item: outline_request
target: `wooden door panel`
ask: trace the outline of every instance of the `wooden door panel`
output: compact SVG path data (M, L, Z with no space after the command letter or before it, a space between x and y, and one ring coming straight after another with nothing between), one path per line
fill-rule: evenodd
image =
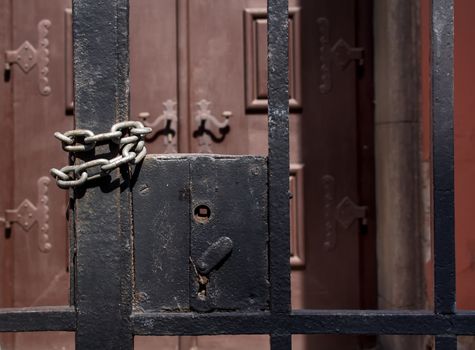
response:
M344 42L349 48L356 47L358 6L364 8L368 3L351 0L319 1L303 0L303 6L303 92L304 104L303 108L302 141L303 161L305 165L304 196L307 247L312 251L306 258L307 270L315 273L305 274L305 303L307 308L341 309L357 309L362 306L361 283L360 273L364 257L360 256L361 232L362 221L345 209L357 205L371 205L371 203L360 203L360 186L358 157L361 151L358 132L362 118L358 114L358 105L371 103L370 96L357 100L359 81L370 76L371 67L359 67L360 62L348 59L345 63L345 50L341 48ZM307 339L309 348L329 349L342 348L357 348L360 340L356 337L323 337ZM372 131L372 124L364 126ZM370 123L372 118L364 119Z
M13 266L14 252L12 239L8 239L5 234L0 234L0 307L10 307L13 303ZM14 124L12 97L12 89L11 82L4 79L0 79L0 147L2 150L9 150L13 149L14 139L13 140ZM6 151L0 158L0 182L2 185L0 189L0 216L8 209L13 207L13 175L14 161L12 152ZM12 31L11 24L11 2L6 0L0 0L0 53L12 48L11 37ZM0 346L11 348L13 343L13 334L0 334ZM0 230L5 229L0 222Z
M36 205L38 194L38 180L42 177L49 177L49 169L60 164L67 164L67 156L63 151L59 142L52 137L54 131L71 129L73 125L73 118L65 115L65 42L65 9L71 7L70 1L58 0L44 1L21 0L13 2L13 39L12 48L18 48L23 42L28 41L34 46L38 45L38 22L48 19L51 23L47 36L49 44L49 62L46 68L49 72L44 76L52 91L48 94L42 94L39 88L38 74L39 64L25 74L16 64L12 66L11 84L13 89L14 144L11 150L14 160L13 174L13 205L15 209L26 198ZM63 190L59 190L51 179L45 197L41 198L48 205L47 219L42 227L36 222L28 232L17 224L13 225L11 238L14 244L13 306L18 307L65 305L69 304L68 239L66 219L67 195ZM73 349L71 337L48 336L47 334L16 334L14 338L14 349L48 349L59 347L66 349ZM38 238L46 233L49 237L50 249L47 253L40 251Z
M219 2L208 0L189 1L190 11L189 25L191 29L189 39L190 51L189 55L190 117L190 125L196 129L196 124L194 119L197 109L196 103L203 99L211 101L210 109L215 116L221 118L222 111L230 111L234 114L231 119L231 129L224 142L212 145L213 152L228 154L248 154L247 134L248 128L243 102L245 98L244 93L244 79L245 73L243 61L244 60L243 1ZM192 140L191 150L199 152L197 140Z
M48 34L50 56L48 77L51 93L47 96L40 94L38 90L37 66L27 74L23 74L17 66L13 66L12 76L15 124L14 138L15 142L13 149L15 163L14 168L14 201L16 206L27 198L36 203L37 191L37 180L43 176L49 176L49 169L61 162L66 164L67 158L60 145L52 136L55 131L71 129L73 125L73 118L65 116L64 103L65 98L64 79L65 64L64 53L64 10L67 6L65 0L37 1L20 0L13 3L14 25L13 46L17 47L27 40L35 43L38 36L37 24L44 19L50 20L52 24ZM14 225L12 236L15 243L15 306L63 305L68 304L68 290L69 282L61 283L67 273L67 232L65 215L66 211L66 194L52 183L48 187L48 199L49 209L48 232L52 248L47 254L39 251L37 237L41 233L37 224L27 234L19 225ZM54 301L41 293L59 293L57 288L51 289L52 283L61 285L62 297Z
M309 265L319 269L319 274L307 277L307 294L314 307L337 308L354 308L359 306L358 254L359 230L356 221L347 229L334 220L336 209L345 197L358 201L357 146L356 85L356 73L354 65L347 67L343 72L333 66L332 73L333 86L330 92L323 94L320 90L321 65L319 61L321 44L313 36L305 43L304 67L306 74L304 85L304 108L303 149L305 165L305 187L306 197L305 206L312 215L306 215L306 227L313 230L306 236L313 250L320 254L310 254L307 260ZM335 43L341 36L354 45L355 32L355 1L342 0L337 2L305 2L304 6L304 33L309 36L313 33L318 33L318 18L331 18L332 29L330 40Z
M333 86L330 92L323 94L320 90L321 65L319 61L320 53L319 41L309 39L305 44L304 67L306 74L304 85L304 98L315 103L307 103L304 107L303 149L305 165L305 174L306 208L314 214L306 216L306 227L313 230L306 236L313 250L320 253L309 255L308 264L318 268L320 274L307 277L307 295L314 307L333 308L354 308L359 306L358 255L359 229L356 221L347 230L334 220L336 209L345 197L358 201L357 182L357 136L356 95L356 72L354 66L349 66L342 72L333 66L332 73ZM318 18L331 18L331 41L336 42L341 36L354 45L355 29L355 1L340 0L329 5L324 2L305 2L304 9L304 34L318 33Z
M130 0L130 65L131 119L140 120L139 113L146 112L151 114L147 121L152 122L163 113L165 108L163 103L170 99L176 103L178 98L177 83L178 66L177 61L177 0ZM148 142L148 153L165 153L166 147L164 135L155 138Z
M216 349L223 350L252 349L266 350L270 348L269 343L269 336L241 336L237 336L207 336L197 337L195 348L189 350L212 350Z
M235 1L228 3L217 3L210 0L190 1L190 22L189 52L190 125L196 129L194 117L198 109L196 103L203 99L211 102L210 111L219 119L223 111L231 111L233 115L230 120L230 130L223 142L211 144L212 152L228 154L254 154L263 155L267 154L267 127L266 108L267 98L266 94L267 76L266 61L267 53L265 8L267 2L260 0ZM301 102L299 81L300 73L300 47L299 10L297 1L291 1L291 49L294 53L291 63L292 92L290 101L293 109L298 111ZM291 153L292 161L298 162L298 136L300 119L297 112L292 120L291 134L293 139ZM191 151L199 152L198 140L191 139Z
M138 336L134 338L134 350L153 350L157 349L164 350L176 350L180 349L179 346L179 337L168 336L162 337L152 337Z

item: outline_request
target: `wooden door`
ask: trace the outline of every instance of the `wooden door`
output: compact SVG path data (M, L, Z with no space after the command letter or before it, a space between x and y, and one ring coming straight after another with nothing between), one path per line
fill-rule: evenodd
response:
M372 155L372 102L371 19L371 1L344 0L332 1L291 0L289 13L290 93L290 180L291 193L292 303L294 308L349 308L374 307L375 290ZM236 0L223 2L214 0L130 0L131 97L131 119L144 119L142 112L149 112L146 122L153 124L157 117L166 114L171 122L154 125L155 136L148 140L149 153L182 152L204 152L265 155L267 151L266 30L266 0ZM9 169L6 186L1 189L2 207L17 205L25 198L36 199L37 178L48 175L49 168L66 162L66 156L52 136L53 131L72 129L71 107L72 95L70 44L69 0L19 0L12 3L12 47L16 48L26 40L36 43L38 22L45 18L51 20L49 78L51 93L44 95L38 90L37 66L26 75L14 65L11 81L2 84L2 93L11 95L13 102L2 107L2 141L12 143L10 156L1 160ZM28 234L16 226L10 240L3 240L1 248L13 245L13 251L1 257L5 262L2 273L11 284L11 294L0 296L14 306L61 305L68 303L69 278L67 270L66 194L51 183L49 189L51 250L45 254L37 249L38 228L33 226ZM268 349L268 336L229 336L225 337L186 337L136 338L136 349L207 349ZM72 337L25 334L14 336L12 349L30 349L73 348ZM303 337L295 336L294 349L315 349L356 348L362 340L355 337ZM204 124L197 122L196 116L207 111L222 123L225 119L222 112L232 112L227 128L220 129L209 120ZM362 211L356 206L367 206L366 218L357 218ZM347 51L353 47L362 47L363 51ZM341 64L348 52L351 59ZM209 133L200 133L200 126ZM6 9L7 0L1 0Z
M304 190L306 238L307 249L314 253L308 254L304 286L306 308L335 309L376 308L374 195L373 158L372 53L371 40L371 1L342 0L334 1L319 1L303 0L303 84L304 104L302 128L302 145L305 176ZM309 337L308 348L329 349L356 349L372 343L370 339L351 337Z
M57 188L49 175L49 168L67 163L67 156L52 136L56 130L67 130L73 127L73 118L66 114L65 72L67 63L65 52L68 37L66 29L67 16L66 9L71 7L70 1L64 0L37 1L33 0L16 0L10 2L2 0L0 12L9 14L8 22L9 47L4 47L12 63L9 71L5 68L2 85L11 95L10 106L2 106L1 121L10 121L8 128L0 128L0 139L11 140L4 152L11 160L10 166L1 169L7 179L0 190L0 197L10 198L8 206L2 206L1 217L6 209L18 209L8 239L2 233L2 239L9 248L8 256L9 260L4 268L9 280L4 285L9 298L4 306L23 307L65 305L69 304L68 237L66 219L67 193ZM6 337L6 349L52 349L60 344L62 349L72 349L72 335L62 334L32 334L26 333ZM2 50L2 59L6 58ZM3 68L7 62L1 62Z

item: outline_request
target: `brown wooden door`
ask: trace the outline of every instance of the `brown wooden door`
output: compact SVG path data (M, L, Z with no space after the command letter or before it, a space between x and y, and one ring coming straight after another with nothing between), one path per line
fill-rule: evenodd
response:
M292 303L294 308L350 308L373 307L375 294L372 156L371 51L370 1L345 0L331 1L291 0L289 13L290 35L290 97L291 114L290 183L291 189ZM151 123L166 110L177 118L164 133L160 131L148 143L149 153L212 151L216 153L265 155L267 151L266 44L266 0L236 0L223 2L214 0L130 0L131 97L131 119L141 119L139 113L148 112L147 122ZM12 143L11 156L1 160L9 169L6 186L1 189L2 206L17 205L25 198L36 199L38 177L47 176L50 168L66 162L66 156L52 135L55 130L71 130L73 122L66 112L72 101L70 54L69 0L16 0L12 6L12 48L16 48L26 40L37 43L37 23L43 19L51 20L49 78L52 92L46 96L39 93L37 67L25 75L14 65L11 82L2 84L2 93L11 94L12 102L2 107L2 139ZM50 217L49 230L52 249L46 254L37 250L38 227L33 226L28 234L18 227L14 228L11 239L2 242L2 248L13 242L13 251L1 258L6 262L1 273L11 282L11 293L1 297L16 306L67 305L69 281L67 269L66 194L51 183L49 190ZM137 349L261 349L268 349L268 338L264 336L233 336L229 337L136 338ZM72 337L54 335L15 335L13 349L72 349ZM294 349L355 349L362 340L355 337L303 337L295 336ZM224 111L232 112L225 136L209 121L204 126L217 138L198 137L196 116L200 109L198 103L205 100L201 106L222 122ZM364 46L362 65L351 59L340 65L347 51L344 42L350 47ZM356 217L360 211L351 204L368 206L366 223ZM360 57L358 51L349 51L351 58ZM159 124L154 130L163 129L165 124ZM8 1L0 0L5 8Z
M304 286L306 308L336 309L375 308L376 304L374 201L373 196L373 143L372 94L371 1L342 0L334 1L319 1L303 0L303 84L304 104L302 128L303 132L302 146L305 169L305 180L304 184L306 240L308 254ZM371 343L371 339L351 337L309 337L308 348L329 349L355 349Z
M1 169L6 178L0 190L0 198L11 196L8 205L2 206L0 216L4 216L4 209L19 209L14 218L18 223L13 224L9 239L2 234L3 244L8 244L10 261L3 265L0 273L8 276L9 281L2 281L2 288L8 297L4 302L4 306L21 307L67 305L69 301L68 240L66 218L67 194L56 187L49 175L49 169L59 163L67 162L67 158L60 146L51 136L56 130L66 130L73 127L73 118L66 115L65 71L66 67L65 47L67 38L65 10L71 7L70 1L60 0L37 1L33 0L1 1L1 12L10 15L4 22L10 24L6 32L8 47L1 48L9 51L18 50L12 57L17 62L11 65L11 72L4 71L2 85L11 95L10 106L2 106L1 121L10 121L9 128L0 128L0 139L10 140L10 145L5 150L4 162L9 156L12 164ZM34 334L26 333L5 337L5 349L52 349L61 344L61 349L70 349L73 336L64 334ZM40 219L33 223L35 215L32 210L37 207ZM36 49L36 56L26 42ZM1 99L8 96L2 92ZM4 50L1 56L4 61Z

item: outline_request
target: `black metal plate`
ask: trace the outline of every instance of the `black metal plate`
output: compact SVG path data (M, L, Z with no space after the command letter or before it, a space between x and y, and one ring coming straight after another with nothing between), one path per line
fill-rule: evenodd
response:
M180 311L189 309L189 281L188 277L189 261L189 197L188 193L189 185L189 164L187 159L161 159L153 157L147 157L140 171L140 175L133 191L135 239L136 306L144 310L168 310Z
M219 158L209 157L201 157L190 161L191 189L191 208L194 215L197 207L206 204L212 211L208 222L204 223L194 217L191 221L191 258L195 265L209 247L224 237L230 238L233 244L232 252L214 269L209 274L207 283L199 296L200 285L194 267L190 275L191 308L198 311L223 310L260 310L268 308L268 274L267 251L268 236L267 215L267 169L265 159L256 157Z
M150 156L145 160L133 190L134 204L136 298L136 308L140 311L214 311L267 310L269 303L268 261L267 164L265 158L248 156L227 157L223 156Z

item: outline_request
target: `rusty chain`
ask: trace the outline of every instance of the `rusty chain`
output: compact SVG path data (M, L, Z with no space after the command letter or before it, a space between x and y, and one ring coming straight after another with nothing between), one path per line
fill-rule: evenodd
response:
M125 164L131 164L135 165L141 162L147 153L144 137L153 130L144 126L143 123L136 121L125 121L114 124L109 133L94 134L91 130L81 129L71 130L64 133L56 132L54 136L61 141L63 149L71 154L75 154L83 152L88 152L94 149L97 144L111 142L120 146L120 155L111 159L100 158L91 160L77 165L69 165L59 169L53 168L50 172L59 187L65 189L76 187L84 184L87 182L106 176L113 170Z

